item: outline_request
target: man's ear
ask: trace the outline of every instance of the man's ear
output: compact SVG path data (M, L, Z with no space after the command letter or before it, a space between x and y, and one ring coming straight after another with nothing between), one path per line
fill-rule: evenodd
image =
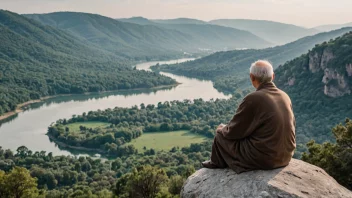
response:
M275 79L275 73L273 73L272 81L276 80Z
M252 74L250 74L250 78L252 82L255 81L255 76Z

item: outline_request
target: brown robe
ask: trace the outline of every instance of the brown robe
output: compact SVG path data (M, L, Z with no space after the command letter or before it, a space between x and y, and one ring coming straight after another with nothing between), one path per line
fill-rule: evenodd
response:
M292 109L291 101L288 95L276 87L273 82L261 84L256 91L246 96L240 105L231 121L222 130L217 130L212 149L211 161L221 168L228 167L238 173L259 169L263 170L272 169L288 165L293 155L296 146L295 137L295 118Z

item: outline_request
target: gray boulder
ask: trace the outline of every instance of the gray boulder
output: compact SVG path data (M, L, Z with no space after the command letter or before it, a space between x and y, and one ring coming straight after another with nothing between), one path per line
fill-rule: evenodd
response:
M286 167L278 169L266 171L261 170L253 171L237 174L233 171L229 169L201 169L188 178L183 187L181 193L181 198L194 198L198 197L203 198L231 198L229 197L244 198L250 197L259 198L269 198L273 197L278 198L304 197L315 198L352 198L352 192L340 185L322 169L315 166L299 160L292 159L289 165Z

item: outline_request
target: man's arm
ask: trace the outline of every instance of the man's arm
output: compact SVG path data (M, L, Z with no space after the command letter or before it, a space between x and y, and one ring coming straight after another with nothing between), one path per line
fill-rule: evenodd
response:
M245 97L236 112L236 113L228 125L224 126L221 130L216 131L222 133L225 138L228 139L239 140L248 137L253 131L255 127L255 116L254 114L255 108L252 100L247 97L249 96Z

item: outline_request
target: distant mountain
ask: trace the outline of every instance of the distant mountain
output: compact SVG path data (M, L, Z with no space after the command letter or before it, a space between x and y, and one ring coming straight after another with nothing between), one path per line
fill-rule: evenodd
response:
M178 31L169 30L155 26L143 26L135 24L122 22L103 16L92 14L69 12L59 12L57 13L44 14L24 15L27 17L38 21L46 25L64 30L80 38L84 41L124 57L130 58L145 59L158 58L169 55L181 55L184 51L197 49L189 45L195 41L191 36Z
M44 24L54 27L62 29L81 38L85 41L93 44L101 48L122 56L130 58L158 58L169 55L179 55L185 52L199 52L203 49L209 49L213 51L223 50L226 47L230 49L241 48L260 48L270 45L269 43L248 32L235 30L228 28L224 31L224 27L219 28L220 35L214 35L206 37L201 35L209 33L201 31L211 31L207 29L196 28L192 31L198 31L198 34L185 33L175 28L165 28L164 26L152 25L142 25L124 22L94 14L67 12L58 12L58 13L27 15L25 16L36 20ZM142 18L135 18L131 20L145 23L148 22Z
M300 38L318 33L319 31L313 29L309 29L289 24L282 23L270 21L260 20L238 19L220 19L214 20L208 23L225 26L248 31L272 43L278 44L280 45L288 43L296 40Z
M0 115L6 112L14 110L18 104L48 96L60 94L69 94L135 88L149 88L154 86L175 84L176 82L169 78L148 72L133 70L131 66L133 63L112 53L100 49L95 46L83 42L74 36L63 31L49 26L45 26L35 21L14 13L0 10L0 109Z
M123 19L118 19L119 21L138 24L141 25L154 25L166 29L178 31L189 35L194 38L199 48L203 48L204 50L209 49L226 50L242 48L262 48L272 46L272 44L247 31L232 28L209 24L192 19L175 19L155 21L140 17L133 17L135 18Z
M158 67L153 67L154 70L168 71L169 72L194 77L212 79L215 83L215 87L222 91L227 91L232 93L237 90L237 85L245 85L250 86L247 77L249 72L248 69L251 63L259 59L264 59L269 60L273 64L275 68L289 60L299 56L311 49L317 44L324 42L342 35L352 30L352 28L345 28L325 33L320 33L316 35L303 38L291 43L281 46L259 50L238 50L223 52L218 52L208 56L193 61L171 65L162 65Z
M290 95L297 120L297 134L306 142L310 140L310 137L315 137L314 139L320 143L331 138L331 128L345 119L352 116L352 31L343 36L329 42L325 42L319 45L300 57L295 59L276 69L276 77L275 81L278 87L284 90Z
M322 31L329 31L339 29L345 27L352 27L352 21L351 23L341 24L336 24L324 25L316 27L313 28L317 30L324 32Z
M158 24L146 18L140 17L133 17L131 18L127 18L115 19L122 22L124 22L133 23L141 25L156 25Z
M161 27L172 30L176 30L190 35L205 46L206 45L210 45L209 49L215 48L223 50L227 50L243 48L245 49L250 48L255 48L255 49L268 47L272 46L272 44L253 34L247 31L215 25L207 24L165 24Z
M178 18L174 19L162 19L150 20L157 23L166 24L207 24L207 22L201 20L186 18Z

